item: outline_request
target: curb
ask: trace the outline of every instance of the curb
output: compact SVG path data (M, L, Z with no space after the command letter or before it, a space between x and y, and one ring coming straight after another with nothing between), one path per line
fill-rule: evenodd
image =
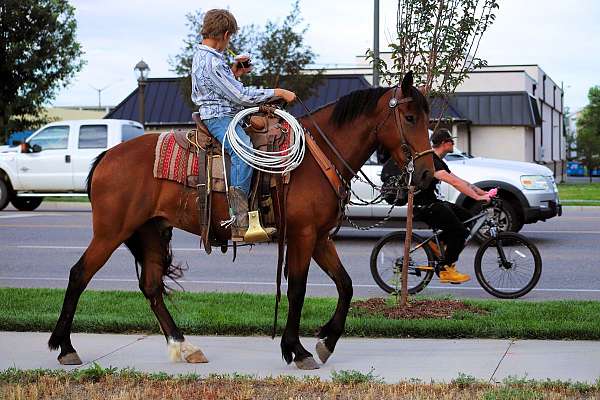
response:
M562 207L564 211L600 211L600 206L588 206L576 205L571 206L563 204L563 206Z

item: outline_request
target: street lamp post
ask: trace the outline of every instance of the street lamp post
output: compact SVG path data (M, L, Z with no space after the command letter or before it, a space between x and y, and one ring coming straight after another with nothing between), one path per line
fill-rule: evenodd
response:
M147 63L142 59L135 65L134 70L136 74L138 83L139 112L139 122L145 127L145 100L144 93L146 82L150 69Z

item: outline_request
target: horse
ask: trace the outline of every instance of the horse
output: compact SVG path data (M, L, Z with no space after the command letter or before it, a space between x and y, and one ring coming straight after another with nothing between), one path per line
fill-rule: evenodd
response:
M178 183L154 178L152 173L158 134L147 134L120 144L103 153L95 160L89 173L87 187L92 209L93 237L84 253L71 269L60 315L48 342L50 350L61 349L57 360L62 364L82 364L71 342L70 335L78 300L92 278L121 244L126 244L140 268L139 287L155 315L166 340L171 360L195 363L208 361L201 350L185 339L165 305L165 276L178 277L182 274L173 263L170 242L173 227L198 235L201 231L196 203L196 192ZM414 160L413 184L418 188L427 187L433 176L433 161L428 137L429 107L426 97L414 85L410 71L404 77L400 85L389 88L372 88L355 91L317 110L311 116L300 118L300 123L307 128L313 123L321 133L312 132L316 142L347 183L353 178L353 170L358 170L378 147L382 146L400 166ZM307 152L299 166L291 172L284 215L287 235L285 271L288 282L288 314L280 345L283 359L289 364L293 361L299 369L314 369L319 367L312 354L303 347L299 338L300 319L305 295L309 265L312 258L335 283L338 293L338 302L332 317L318 331L317 354L324 364L331 355L343 332L353 293L352 281L341 262L329 232L339 223L340 201L311 153ZM224 194L214 193L211 228L218 240L227 242L231 231L219 223L229 218L227 201ZM321 134L325 131L334 146L328 148Z

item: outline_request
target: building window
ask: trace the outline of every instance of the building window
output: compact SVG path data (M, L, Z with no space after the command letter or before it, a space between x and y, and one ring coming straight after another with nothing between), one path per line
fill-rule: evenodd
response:
M107 147L107 125L84 125L80 127L79 136L79 142L78 147L81 149L97 149L99 148L103 149Z

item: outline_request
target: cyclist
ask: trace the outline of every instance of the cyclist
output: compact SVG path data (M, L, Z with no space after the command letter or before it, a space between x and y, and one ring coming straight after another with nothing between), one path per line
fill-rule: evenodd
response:
M434 152L433 157L435 173L434 178L429 186L417 194L414 199L415 207L415 218L427 223L430 227L443 230L440 239L446 246L444 265L440 272L440 282L458 284L470 281L470 275L461 273L456 270L456 263L461 252L464 248L469 231L462 222L471 217L471 213L464 208L443 200L438 189L440 181L446 182L464 194L478 201L490 202L490 194L453 174L443 159L446 155L454 151L454 139L447 129L439 129L430 138ZM439 249L435 249L436 245L432 243L433 250L439 253Z

